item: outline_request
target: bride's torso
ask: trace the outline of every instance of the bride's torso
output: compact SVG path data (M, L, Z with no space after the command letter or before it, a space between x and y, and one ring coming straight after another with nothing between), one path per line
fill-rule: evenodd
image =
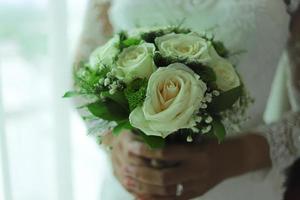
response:
M288 35L288 24L289 18L285 11L285 6L282 0L113 0L110 12L110 19L115 31L123 30L127 30L138 27L177 24L184 20L184 26L197 31L212 31L218 39L222 40L231 51L241 51L246 52L238 56L236 60L238 68L255 102L251 108L249 114L251 118L246 127L253 127L262 122L262 116L266 106L274 74L276 69ZM280 199L273 188L268 183L267 179L264 184L253 179L253 174L249 174L226 181L218 186L207 194L203 199L214 200L224 199L224 194L228 200L237 200L242 199L247 200L262 199L271 200ZM111 176L103 190L104 199L132 199L129 195L127 198L123 195L128 195ZM115 189L111 187L115 187L120 191L111 193Z
M183 26L191 28L197 31L209 31L213 33L217 39L224 41L227 47L233 52L243 52L234 59L251 95L255 100L254 105L250 108L249 115L251 118L246 127L252 127L262 122L262 115L265 109L275 71L287 38L289 17L285 11L285 6L283 0L114 0L110 12L110 18L115 31L126 30L138 27L178 24L183 21Z

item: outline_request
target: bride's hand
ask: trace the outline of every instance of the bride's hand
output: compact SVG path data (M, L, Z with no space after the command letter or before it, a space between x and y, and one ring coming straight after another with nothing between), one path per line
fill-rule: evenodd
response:
M134 164L127 164L124 169L125 188L133 193L139 199L172 200L180 199L185 200L200 196L204 194L225 179L268 166L270 165L268 150L268 145L263 137L256 135L249 135L238 138L229 140L219 145L216 141L212 141L205 145L173 145L161 150L150 150L147 146L140 142L133 140L129 146L128 154L137 156L131 162L135 159L137 159L134 163L139 163L141 158L158 159L168 161L179 161L181 164L176 167L165 169L155 169L142 164L138 166ZM176 196L177 184L183 185L183 191L181 196Z
M142 166L146 166L147 164L145 159L134 154L130 152L131 146L131 145L136 143L137 141L138 143L138 138L132 133L126 132L121 133L118 137L114 137L110 134L108 134L114 138L110 138L109 144L112 146L111 156L114 175L125 188L130 188L131 182L126 178L125 169L128 166L135 166L137 167ZM133 191L129 189L127 190L132 193L133 193Z

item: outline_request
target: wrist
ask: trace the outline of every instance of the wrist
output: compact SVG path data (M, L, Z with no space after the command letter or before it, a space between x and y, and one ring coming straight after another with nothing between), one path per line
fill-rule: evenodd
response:
M268 144L266 140L263 136L252 134L248 134L250 135L246 135L239 137L233 138L228 140L219 146L218 152L221 153L221 160L220 166L222 166L222 180L233 177L241 175L249 172L254 171L265 168L270 167L271 163L269 153L269 148Z

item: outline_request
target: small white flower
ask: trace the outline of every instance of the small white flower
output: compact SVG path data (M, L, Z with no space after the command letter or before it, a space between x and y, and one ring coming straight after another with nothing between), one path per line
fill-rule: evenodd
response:
M102 85L104 84L104 78L100 78L99 80L99 84Z
M198 124L199 123L202 121L202 117L201 116L197 116L196 118L195 116L195 120Z
M109 78L112 78L113 77L113 73L111 72L109 72L105 75Z
M209 103L212 102L212 95L211 94L207 94L205 97L205 101Z
M190 134L187 138L187 142L193 142L193 139L191 135Z
M210 116L208 116L205 120L206 123L211 123L213 120L214 119Z
M207 104L203 103L201 106L202 109L206 109L208 107Z
M201 130L202 133L205 134L209 132L212 128L212 126L210 125L206 127Z
M110 79L109 78L105 78L104 82L104 86L108 86L110 83Z
M220 94L220 92L216 90L215 90L211 93L215 96L219 96Z
M196 127L192 127L191 129L194 133L198 133L199 131L200 130Z
M109 91L109 92L111 95L115 94L117 90L115 89L117 88L111 88Z

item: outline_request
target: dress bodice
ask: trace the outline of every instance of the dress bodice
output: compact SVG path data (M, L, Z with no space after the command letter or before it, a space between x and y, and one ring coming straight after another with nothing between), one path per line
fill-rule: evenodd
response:
M240 72L251 95L255 100L254 105L250 108L249 113L250 119L245 128L252 128L262 122L262 118L266 105L275 71L286 42L288 34L288 25L289 17L286 11L286 7L282 0L177 0L114 0L110 12L110 18L113 26L116 31L123 30L127 30L138 27L178 24L183 21L183 26L190 28L197 31L205 31L213 33L217 39L224 41L226 46L233 52L244 52L237 56L232 57Z

